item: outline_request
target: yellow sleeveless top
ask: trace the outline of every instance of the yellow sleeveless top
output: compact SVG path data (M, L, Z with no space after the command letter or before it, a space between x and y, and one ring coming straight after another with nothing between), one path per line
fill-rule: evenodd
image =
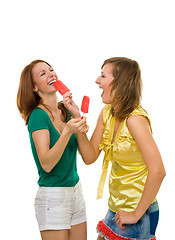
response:
M112 114L111 105L105 105L103 111L104 131L101 143L99 146L99 150L104 150L105 154L103 162L102 173L99 184L97 198L101 198L103 194L103 190L106 177L107 174L108 164L110 160L112 165L109 180L109 191L110 195L108 203L110 210L117 212L120 210L122 210L130 212L134 211L140 201L148 173L148 170L138 146L129 131L127 124L127 117L121 122L113 143L112 142L115 123L115 118ZM148 119L151 129L151 124L147 114L141 106L139 106L128 116L135 115L140 115L145 117Z

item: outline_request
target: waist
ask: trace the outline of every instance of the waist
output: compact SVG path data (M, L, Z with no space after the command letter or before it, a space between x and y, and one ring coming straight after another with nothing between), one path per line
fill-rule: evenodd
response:
M122 176L115 174L111 174L109 180L109 189L110 195L108 203L109 207L112 211L116 212L120 210L129 211L129 212L134 211L138 204L142 195L145 184L147 177L147 171L143 172L139 173L141 174L130 174Z
M79 182L73 187L41 187L41 185L38 189L37 194L38 195L43 197L49 195L47 194L51 195L53 194L54 195L65 195L70 196L76 192L81 192L82 190L81 183L79 179Z

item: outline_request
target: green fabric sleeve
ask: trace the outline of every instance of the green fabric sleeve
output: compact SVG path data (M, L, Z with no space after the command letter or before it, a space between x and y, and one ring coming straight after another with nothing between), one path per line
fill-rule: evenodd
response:
M37 108L32 112L32 114L30 116L28 124L28 129L29 133L31 133L37 130L44 129L49 129L49 120L50 120L48 115L44 110Z

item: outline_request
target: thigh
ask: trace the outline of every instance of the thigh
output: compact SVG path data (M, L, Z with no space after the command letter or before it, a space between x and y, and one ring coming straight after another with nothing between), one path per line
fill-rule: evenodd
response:
M159 209L157 201L153 203L152 203L146 212L139 221L140 221L139 238L139 239L146 238L153 239L155 236L155 234L159 218Z
M118 226L115 220L115 212L114 212L109 209L103 221L100 221L97 226L97 231L101 237L106 239L107 238L110 236L114 238L114 239L117 238L117 240L119 236L123 238L120 239L126 238L133 239L137 239L138 235L138 224L131 224L125 225L125 228L123 229ZM101 239L100 237L97 239Z
M68 240L68 230L45 230L47 231L42 231L40 232L42 240Z
M85 222L87 221L86 211L86 207L84 198L81 190L77 190L75 194L75 198L73 199L72 199L71 203L72 209L71 207L72 211L71 226L71 227Z
M69 238L67 239L72 240L87 240L87 223L85 222L80 224L74 225L73 225L69 231Z
M71 228L71 214L69 210L70 206L69 200L66 196L66 192L56 192L57 189L53 190L55 189L48 188L44 189L40 188L35 199L35 208L36 216L38 223L40 231L40 232L52 229L53 230L67 230Z

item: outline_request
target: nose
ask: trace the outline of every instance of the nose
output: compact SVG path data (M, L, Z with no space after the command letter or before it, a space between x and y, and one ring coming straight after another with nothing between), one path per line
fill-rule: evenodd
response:
M100 75L96 80L95 82L96 84L100 84Z
M53 71L49 71L49 75L48 73L49 77L53 77L54 73L53 75Z

